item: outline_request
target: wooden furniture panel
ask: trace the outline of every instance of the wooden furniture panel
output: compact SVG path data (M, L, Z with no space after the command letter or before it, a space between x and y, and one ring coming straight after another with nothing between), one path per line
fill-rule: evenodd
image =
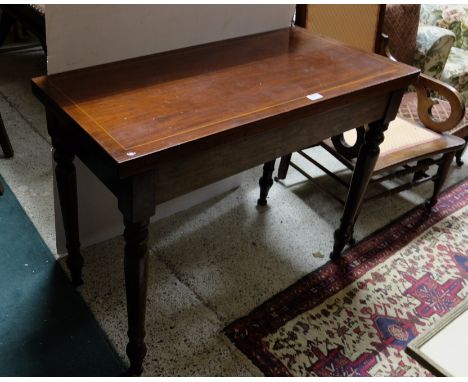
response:
M341 96L355 96L355 92L384 86L383 79L398 79L401 68L375 55L367 55L343 46L327 38L308 39L305 31L298 29L278 31L180 50L36 79L35 83L56 101L58 105L86 131L119 163L162 151L199 139L267 119L274 122L278 115L287 112L298 114L321 106L329 99ZM318 92L324 97L313 103L305 96ZM190 99L187 94L197 94Z
M46 106L48 129L53 141L57 182L67 240L68 266L75 284L81 284L82 260L79 247L75 172L73 162L75 154L117 196L125 227L125 272L129 337L127 352L130 362L129 374L140 375L146 351L144 339L148 255L147 244L149 219L154 213L156 204L220 179L263 163L263 174L259 181L260 191L259 205L266 205L276 158L366 123L371 123L371 128L359 158L340 228L335 235L335 252L339 253L347 242L360 201L352 196L362 193L366 187L387 125L395 116L404 89L418 77L418 69L386 60L379 56L356 50L331 39L312 34L300 28L290 28L54 75L32 79L33 92Z
M372 100L361 101L347 107L333 109L315 116L306 118L297 122L280 124L276 126L270 126L268 131L259 133L246 131L242 137L229 139L224 143L186 155L182 155L176 160L162 161L158 167L157 180L158 186L157 203L162 202L192 190L265 162L271 159L271 153L275 152L275 157L280 157L289 153L298 147L308 147L310 142L319 142L340 130L344 125L358 127L368 118L378 119L384 112L387 105L387 97L378 97ZM366 113L350 113L355 110L365 110L369 107L372 112L370 115ZM210 165L210 172L206 173L206 165ZM326 129L320 128L326 124ZM237 153L242 153L241 157Z

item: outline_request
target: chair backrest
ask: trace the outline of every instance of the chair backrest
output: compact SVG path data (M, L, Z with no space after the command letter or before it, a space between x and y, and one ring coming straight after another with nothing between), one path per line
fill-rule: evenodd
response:
M385 5L373 4L344 5L316 4L310 4L302 8L298 8L298 15L301 22L296 24L303 26L307 29L336 39L359 49L371 52L376 52L380 44L380 37L382 26Z
M400 62L412 65L414 60L416 48L416 42L419 20L420 10L421 6L418 4L388 4L386 7L383 26L383 31L389 38L389 46L391 54Z

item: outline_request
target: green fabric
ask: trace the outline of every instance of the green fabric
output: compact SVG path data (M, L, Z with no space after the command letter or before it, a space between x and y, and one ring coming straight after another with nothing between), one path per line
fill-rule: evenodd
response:
M461 49L453 47L444 68L441 78L441 80L453 86L461 95L464 100L466 106L468 107L468 50Z
M81 297L73 287L45 244L6 183L0 178L5 188L4 196L0 196L0 376L118 376L124 372L124 365L111 345Z
M417 46L417 50L415 56L415 66L421 68L422 72L428 75L439 79L451 85L458 90L464 100L466 106L468 106L468 5L422 4L420 11L420 24L418 29Z
M463 49L468 49L468 5L446 5L424 4L421 6L420 17L420 23L423 25L430 25L444 28L453 32L455 36L454 46Z
M441 28L433 26L420 26L417 33L415 57L414 65L422 70L421 72L434 78L440 79L443 70L450 53L450 51L455 39L455 35L451 31Z

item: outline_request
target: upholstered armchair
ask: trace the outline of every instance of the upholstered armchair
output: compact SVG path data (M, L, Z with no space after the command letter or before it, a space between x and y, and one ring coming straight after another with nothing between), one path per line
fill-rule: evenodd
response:
M443 5L429 4L417 5L405 4L401 5L395 4L390 4L386 7L384 27L384 32L390 36L390 47L395 57L400 61L420 68L423 73L431 77L438 79L453 86L461 95L466 105L468 105L468 5Z
M446 52L441 53L441 61L438 65L442 68L434 77L439 78L444 82L453 86L461 95L466 105L468 105L468 5L442 5L426 4L421 6L420 21L417 40L418 51L425 49L431 42L435 33L446 36L445 39L451 42L450 48L445 59ZM440 45L441 38L439 36L438 41ZM429 69L434 68L433 64ZM437 53L437 49L432 49ZM428 59L424 59L424 64Z
M442 81L454 87L460 94L465 104L468 105L468 7L458 6L436 5L388 4L386 8L383 30L389 37L389 45L391 53L397 60L420 68L422 73ZM405 94L399 110L400 115L419 124L416 93L411 91ZM432 111L434 117L443 119L450 114L450 105L443 96L436 100L436 104ZM462 121L447 132L468 140L468 110ZM463 152L461 149L456 156L458 165L462 165L461 157Z

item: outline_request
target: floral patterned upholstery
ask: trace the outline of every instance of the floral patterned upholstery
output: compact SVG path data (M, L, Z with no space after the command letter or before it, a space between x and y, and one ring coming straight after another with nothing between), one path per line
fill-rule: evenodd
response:
M438 78L454 87L460 92L467 106L468 106L468 5L447 5L425 4L421 6L420 15L420 26L418 30L416 55L415 56L415 65L421 68L423 72L433 77Z
M436 26L452 31L456 35L455 47L463 49L468 49L468 5L439 5L429 4L427 5L422 5L420 13L420 24Z
M440 79L445 65L450 53L450 51L455 40L455 35L450 31L438 27L428 26L420 26L418 30L416 41L416 49L414 59L414 65L420 68L422 72L434 78Z
M459 91L465 102L465 105L468 106L468 50L452 47L451 52L449 56L443 71L441 78L441 80L451 85Z

